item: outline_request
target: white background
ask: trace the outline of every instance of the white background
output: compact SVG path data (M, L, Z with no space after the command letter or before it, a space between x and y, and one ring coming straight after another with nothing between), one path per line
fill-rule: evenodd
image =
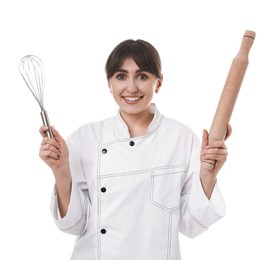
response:
M189 239L179 235L183 260L271 259L270 242L271 225L270 200L271 196L270 181L270 118L271 104L270 100L271 18L267 0L203 0L176 1L142 0L133 1L123 0L76 1L66 0L1 0L0 7L0 149L1 153L0 208L0 220L1 240L0 259L69 259L72 251L74 237L62 233L55 227L49 211L49 203L54 180L49 168L39 159L38 152L41 139L38 132L41 122L38 105L24 83L18 71L18 64L23 55L34 54L42 58L45 68L45 103L51 122L64 137L86 122L100 120L116 114L117 108L108 89L104 71L104 64L112 48L121 41L129 38L149 40L159 51L163 62L164 84L155 101L161 112L188 125L201 137L202 128L209 129L214 112L233 58L237 53L245 30L256 31L256 38L249 55L250 61L232 117L233 134L228 142L229 158L219 176L219 181L227 206L227 213L225 217L196 239Z

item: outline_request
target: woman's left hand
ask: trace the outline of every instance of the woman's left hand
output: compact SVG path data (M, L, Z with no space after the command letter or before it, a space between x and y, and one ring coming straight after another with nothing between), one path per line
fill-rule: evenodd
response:
M203 130L202 142L201 153L201 162L207 160L211 160L215 161L214 169L210 170L206 169L203 167L201 167L200 174L200 178L203 189L207 197L210 199L216 180L217 175L227 159L228 154L227 149L225 142L228 139L232 132L232 128L228 123L227 128L227 130L225 138L225 140L221 141L215 141L211 143L208 144L208 140L209 134L206 130Z
M210 160L211 160L215 161L215 165L213 170L209 170L209 173L215 176L216 176L224 164L227 159L228 154L227 149L225 142L230 136L232 133L232 129L231 125L227 124L227 130L225 138L225 140L221 141L215 141L211 143L208 144L208 139L209 135L207 131L208 130L203 130L202 142L201 153L201 161Z

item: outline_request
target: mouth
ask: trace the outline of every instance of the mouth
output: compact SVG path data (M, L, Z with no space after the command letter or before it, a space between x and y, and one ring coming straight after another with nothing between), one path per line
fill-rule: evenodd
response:
M143 99L143 96L138 96L134 97L128 96L122 96L122 97L126 103L131 104L138 104L136 103L140 102L141 99Z

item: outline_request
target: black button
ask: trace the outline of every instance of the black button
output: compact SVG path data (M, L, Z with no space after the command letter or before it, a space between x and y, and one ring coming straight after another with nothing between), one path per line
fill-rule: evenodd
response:
M107 153L107 149L102 149L102 153L105 154Z
M101 229L101 233L104 234L106 233L106 229Z
M134 141L130 141L129 144L130 146L134 146L135 145Z
M101 192L104 192L102 193L106 192L106 188L104 187L102 187L101 190Z

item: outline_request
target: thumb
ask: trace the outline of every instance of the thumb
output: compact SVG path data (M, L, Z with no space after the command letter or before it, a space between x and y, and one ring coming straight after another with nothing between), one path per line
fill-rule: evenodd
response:
M51 126L51 127L55 140L59 142L60 143L62 143L64 140L57 130L56 130L54 126Z
M207 130L205 129L203 130L202 139L202 143L201 150L205 149L208 144L208 139L209 135Z

